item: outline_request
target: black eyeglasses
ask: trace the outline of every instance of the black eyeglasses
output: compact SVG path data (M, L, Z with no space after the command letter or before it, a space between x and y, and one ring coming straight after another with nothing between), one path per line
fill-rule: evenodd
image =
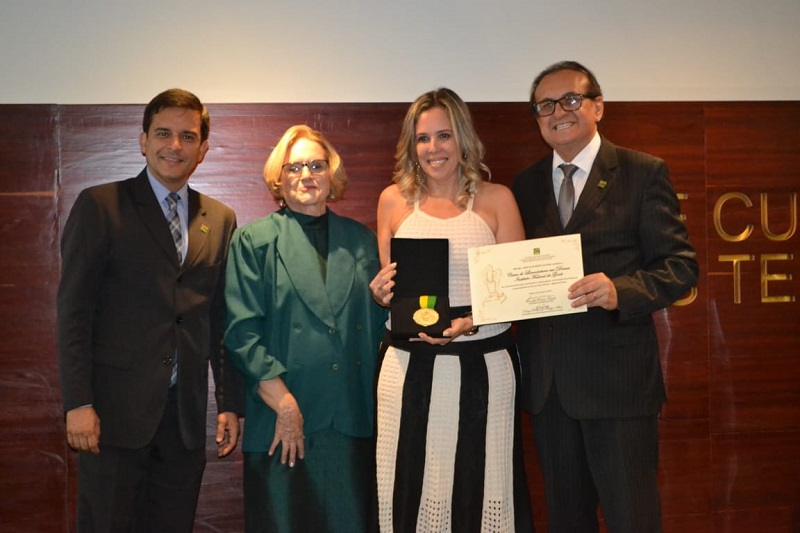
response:
M555 112L556 103L558 103L564 111L574 111L580 108L584 98L593 99L598 96L579 94L568 94L557 100L547 99L540 102L531 104L532 111L536 117L545 117L551 115Z
M302 175L303 168L307 167L310 173L315 175L323 173L329 168L329 164L328 160L320 159L306 162L291 162L282 166L282 170L290 177L296 177Z

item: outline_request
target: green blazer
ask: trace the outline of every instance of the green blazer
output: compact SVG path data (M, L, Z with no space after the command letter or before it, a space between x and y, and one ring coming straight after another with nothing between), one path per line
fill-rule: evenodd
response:
M347 435L364 438L374 434L373 394L378 350L387 312L373 301L368 285L379 269L377 242L373 232L358 222L329 212L329 250L327 260L327 283L321 278L316 253L290 209L284 209L238 229L234 234L227 263L225 296L227 308L225 341L234 364L242 373L246 382L244 451L267 451L274 435L275 414L257 395L259 381L280 376L297 400L304 419L304 432L308 434L327 427Z

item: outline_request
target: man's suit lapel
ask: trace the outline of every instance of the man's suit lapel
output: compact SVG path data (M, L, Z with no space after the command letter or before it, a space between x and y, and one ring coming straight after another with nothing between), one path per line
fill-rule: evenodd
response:
M552 151L549 157L543 160L536 168L537 174L535 182L538 185L532 193L535 197L539 197L544 204L544 220L542 221L543 229L547 235L555 235L562 232L556 197L553 186L553 173L552 169L553 161Z
M143 225L147 228L153 239L168 257L177 265L178 259L175 248L175 244L166 221L163 211L148 181L146 170L143 170L138 177L131 181L131 195L136 209L142 221Z
M205 207L201 203L201 197L199 193L190 188L188 190L189 205L188 214L188 225L189 243L187 254L184 263L184 267L193 264L197 259L201 252L205 247L209 233L212 229L208 221Z
M590 218L607 193L611 190L616 180L618 163L615 146L606 140L602 139L600 148L572 216L565 231L570 234L570 229L578 227Z

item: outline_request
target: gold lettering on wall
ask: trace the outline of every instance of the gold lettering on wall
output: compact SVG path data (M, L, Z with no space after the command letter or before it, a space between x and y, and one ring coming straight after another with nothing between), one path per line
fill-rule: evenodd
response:
M689 200L688 199L688 194L686 193L676 193L676 195L679 201ZM685 223L686 219L686 214L681 212L679 215L680 219L684 221Z
M696 299L698 295L698 291L697 287L693 287L686 296L674 302L672 305L677 306L685 306L693 303Z
M785 233L775 233L770 229L769 218L769 197L770 193L760 192L761 228L764 236L771 241L785 241L793 237L797 230L798 220L798 196L796 192L789 193L789 227ZM728 192L720 196L714 207L713 222L718 235L724 240L730 242L742 242L751 236L754 228L752 224L747 224L739 234L731 234L722 227L722 211L726 203L732 200L739 200L748 208L753 206L752 200L745 193L737 192Z
M767 241L785 243L796 236L798 224L798 192L771 191L758 193L760 201L760 223L763 236ZM717 234L721 239L730 243L742 243L753 236L754 224L743 222L743 228L731 227L731 220L742 220L741 212L725 219L729 227L723 227L723 209L737 209L729 203L738 201L747 209L753 207L753 192L749 195L743 192L733 191L722 194L715 203L713 214L713 221ZM795 257L793 253L763 253L759 255L760 283L760 303L784 303L796 301L796 295L770 294L770 289L773 293L781 291L776 288L775 282L790 281L794 278L791 273L778 273L770 272L770 268L776 269L774 261L792 261ZM741 304L742 263L746 261L755 261L756 256L752 254L725 254L717 256L720 262L728 262L732 263L733 293L733 304ZM774 221L776 211L782 220L788 212L788 220ZM771 225L779 227L778 232L772 230ZM788 206L782 203L788 198ZM761 243L755 243L759 248Z
M733 280L734 285L733 289L734 297L734 304L741 304L741 262L746 261L752 261L756 259L753 255L745 254L737 254L735 255L719 255L719 261L728 261L732 262Z
M698 290L696 286L691 288L687 295L680 299L674 302L672 305L677 306L686 306L691 304L697 299L698 295ZM688 200L689 196L688 193L681 193L679 192L675 194L680 201ZM680 218L685 221L687 216L681 212Z
M722 227L721 218L721 214L724 204L731 200L736 199L740 200L747 208L752 207L752 202L748 196L743 193L737 192L729 192L722 195L717 201L714 208L713 219L714 225L718 235L724 240L730 242L741 242L747 239L753 233L753 226L749 223L742 232L737 235L733 235L725 231Z
M791 274L777 273L771 275L768 271L768 265L769 261L775 261L780 260L784 261L793 259L793 254L763 254L760 256L761 268L761 299L762 303L795 302L795 296L769 296L768 283L771 281L784 281L793 279Z
M761 193L761 224L763 233L769 240L776 241L784 241L788 240L795 234L797 226L797 193L794 192L789 194L790 221L790 225L788 230L784 233L780 234L776 234L770 231L769 226L769 210L768 193Z

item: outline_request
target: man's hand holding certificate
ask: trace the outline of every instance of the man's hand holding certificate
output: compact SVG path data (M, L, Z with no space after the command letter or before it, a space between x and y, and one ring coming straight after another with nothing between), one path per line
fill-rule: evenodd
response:
M586 306L572 307L568 295L569 286L583 277L583 267L580 234L565 235L472 248L468 250L473 320L475 325L512 321L587 311Z

